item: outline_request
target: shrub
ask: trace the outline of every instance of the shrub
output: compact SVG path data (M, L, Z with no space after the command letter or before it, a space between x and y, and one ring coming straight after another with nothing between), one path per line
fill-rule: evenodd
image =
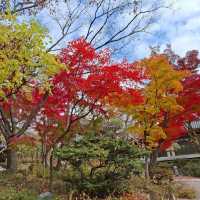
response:
M148 198L143 195L135 193L126 193L118 200L148 200L146 199Z
M78 141L76 141L72 144L64 147L55 151L55 155L62 160L67 162L69 167L66 171L66 175L64 178L67 188L74 191L80 192L84 192L92 196L104 197L114 193L116 194L120 194L128 190L128 181L133 174L140 174L143 169L143 165L139 158L145 154L145 152L133 145L123 140L109 137L97 136L87 136Z
M200 159L194 159L188 160L188 159L186 160L178 160L170 162L168 162L168 165L172 166L175 165L178 167L178 170L181 175L187 176L200 177Z
M32 172L36 177L41 178L48 178L49 176L49 169L44 167L42 164L38 163L34 165L32 171Z
M197 161L188 161L182 168L182 172L184 175L196 177L200 177L200 162L199 160Z
M151 179L148 180L143 177L136 177L130 181L131 187L131 191L135 192L136 193L140 193L148 194L152 200L170 199L174 199L171 197L174 197L176 192L176 186L172 179L172 170L166 166L162 164L160 164L156 166L152 169L151 167Z
M26 190L18 191L16 191L16 190L12 188L13 189L4 189L4 190L0 192L0 200L36 200L37 198L38 197L34 194Z
M186 187L181 185L179 185L176 190L177 192L176 191L176 195L178 198L189 199L194 199L196 198L196 194L194 190L191 188Z
M157 165L152 168L151 168L150 172L150 176L153 181L155 184L159 184L161 185L162 183L171 182L173 179L173 173L172 169L168 166L164 164L159 164L161 165Z

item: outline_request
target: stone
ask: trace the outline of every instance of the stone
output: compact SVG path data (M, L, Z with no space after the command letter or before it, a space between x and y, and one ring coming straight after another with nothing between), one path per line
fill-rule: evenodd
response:
M177 166L173 166L173 169L175 176L179 176L178 166L177 168Z
M38 198L38 200L53 200L53 194L50 192L44 192L46 193L41 193Z
M0 166L0 173L2 171L6 171L6 169Z

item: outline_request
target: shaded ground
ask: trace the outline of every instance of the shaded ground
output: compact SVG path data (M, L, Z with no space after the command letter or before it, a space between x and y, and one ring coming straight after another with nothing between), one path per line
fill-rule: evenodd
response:
M178 177L177 176L176 181L181 183L192 188L196 191L196 200L200 200L200 178L186 177L180 176L182 177Z

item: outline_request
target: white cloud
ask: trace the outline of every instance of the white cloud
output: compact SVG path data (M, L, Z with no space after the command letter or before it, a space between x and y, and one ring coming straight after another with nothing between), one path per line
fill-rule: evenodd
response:
M189 50L195 49L200 50L200 0L177 0L171 1L173 0L168 0L169 4L173 2L171 9L163 9L157 23L153 24L150 29L152 36L143 36L143 40L138 41L138 46L141 47L136 49L135 58L139 58L142 56L147 56L149 53L148 46L153 45L155 46L159 44L161 46L161 50L165 48L166 44L170 43L174 51L179 54L183 56ZM142 47L143 51L139 49Z
M164 0L169 6L172 2L172 6L169 8L163 8L157 18L157 23L153 24L150 28L151 34L143 34L136 40L130 38L130 45L123 49L123 53L118 57L127 57L131 60L141 58L147 56L149 53L149 46L155 46L160 45L162 50L166 44L170 43L175 52L183 56L187 50L195 49L200 50L200 0ZM56 25L51 19L45 16L45 12L41 14L39 20L48 27L54 40L59 37ZM128 21L130 16L128 13L125 13L122 19L115 19L115 24L120 27L122 22L124 25L124 20ZM84 25L79 33L81 36L86 30ZM74 35L70 35L67 41L73 39ZM103 39L105 39L107 35L104 36ZM62 11L60 14L64 14Z
M200 49L200 35L196 35L196 36L192 34L188 34L178 37L176 37L172 42L172 47L175 51L176 52L181 55L182 55L183 57L187 50L198 49L196 50Z

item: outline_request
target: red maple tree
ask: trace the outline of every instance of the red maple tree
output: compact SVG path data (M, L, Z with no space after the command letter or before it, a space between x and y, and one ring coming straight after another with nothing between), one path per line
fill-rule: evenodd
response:
M197 120L200 118L200 103L199 105L200 99L200 75L198 71L199 69L200 62L199 55L198 51L195 50L189 51L186 53L185 57L181 57L177 55L172 51L170 47L169 47L165 52L171 61L171 62L174 66L175 69L180 70L186 70L190 71L191 75L182 80L183 89L179 94L177 98L177 100L178 104L182 106L184 108L183 111L175 115L170 117L168 123L166 130L167 134L167 138L163 143L161 146L161 149L165 149L169 147L174 141L182 137L184 137L188 134L188 130L186 128L185 124L192 121Z
M145 76L136 68L134 64L131 64L126 61L116 63L112 63L110 53L108 49L98 52L88 43L82 38L80 39L73 41L65 48L64 48L58 56L61 61L66 67L66 69L64 69L51 80L52 88L51 93L46 102L37 119L36 127L41 134L45 134L51 142L49 144L49 148L51 148L55 145L63 141L67 136L68 140L74 133L73 126L83 118L90 118L94 115L101 115L108 116L108 107L112 102L125 97L134 104L138 104L143 100L139 90L135 87L133 85L140 82ZM33 101L40 101L42 95L37 89L33 95Z

